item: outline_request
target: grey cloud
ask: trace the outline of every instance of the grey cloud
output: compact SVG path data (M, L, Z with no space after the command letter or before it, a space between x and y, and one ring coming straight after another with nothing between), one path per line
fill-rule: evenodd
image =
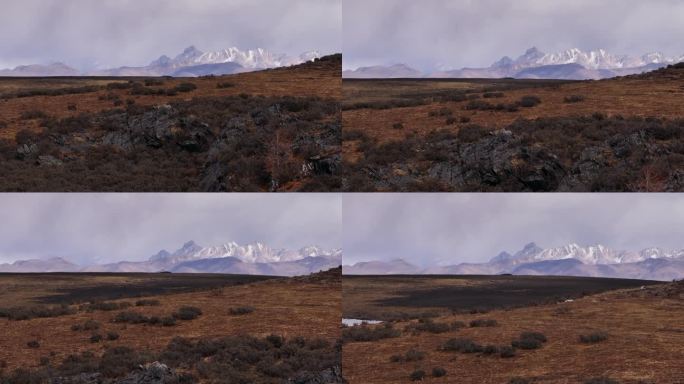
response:
M543 247L562 246L573 242L587 245L600 243L617 249L638 250L652 246L676 249L684 248L681 235L684 224L684 196L676 194L461 194L367 194L345 195L343 199L343 230L344 264L367 260L389 260L401 258L422 266L438 264L442 265L485 261L502 251L515 252L532 240Z
M205 51L216 50L236 46L242 49L261 47L277 53L297 54L315 49L325 53L339 52L341 48L341 28L342 0L68 0L4 0L0 6L0 68L30 63L45 63L60 61L83 68L96 66L109 67L128 65L144 65L163 54L175 55L191 44Z
M30 258L63 257L71 261L83 264L145 259L163 248L172 251L181 246L185 241L194 240L202 245L216 245L231 241L243 244L258 240L271 246L295 249L307 245L318 245L328 248L339 248L341 244L341 201L339 196L323 194L137 194L3 194L0 198L0 210L3 214L3 225L0 229L0 263Z
M533 45L548 53L575 47L585 50L604 48L613 53L638 55L658 50L671 55L683 55L684 51L680 36L684 36L684 3L677 0L604 0L600 1L590 0L433 0L421 1L399 0L344 0L343 32L345 69L366 65L405 63L425 71L433 70L439 64L453 68L487 66L505 55L517 56Z

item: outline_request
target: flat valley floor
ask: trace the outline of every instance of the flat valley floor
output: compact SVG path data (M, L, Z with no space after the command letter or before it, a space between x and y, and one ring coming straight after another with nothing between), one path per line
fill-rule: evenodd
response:
M9 383L18 383L30 376L39 381L58 377L67 378L92 373L106 382L134 375L139 365L158 361L168 365L175 373L167 379L212 382L221 379L237 383L278 383L291 378L337 378L340 374L339 350L341 289L339 270L300 278L280 278L226 275L140 274L58 274L34 275L4 274L0 276L0 376ZM193 316L193 308L202 313Z
M406 276L378 277L352 277L344 276L343 317L389 320L382 324L343 328L343 366L345 377L351 383L409 383L418 378L427 383L549 383L560 384L593 383L682 383L681 361L684 357L684 328L681 321L684 315L684 283L660 283L606 279L570 278L563 291L539 292L528 303L505 309L507 298L516 298L520 293L509 284L507 290L495 291L503 278L523 288L530 277L485 277L477 278ZM459 289L463 292L480 292L482 300L476 303L458 295ZM454 307L434 293L446 289L452 292ZM539 279L561 280L566 278L540 277ZM603 287L592 292L590 285Z

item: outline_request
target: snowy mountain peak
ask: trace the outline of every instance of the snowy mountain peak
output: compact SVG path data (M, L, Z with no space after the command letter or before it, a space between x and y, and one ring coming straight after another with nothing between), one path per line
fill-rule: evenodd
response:
M267 263L293 261L300 260L309 257L338 257L341 253L337 250L329 251L323 250L318 247L314 246L303 247L297 251L284 249L274 249L261 242L255 242L244 245L240 245L235 242L230 242L216 246L204 247L198 245L193 241L188 241L181 248L171 254L165 251L161 251L156 255L151 257L149 261L154 261L168 263L175 263L194 260L233 257L247 263Z
M578 48L573 48L558 52L552 53L545 53L534 47L532 47L514 61L506 56L492 65L492 68L513 67L518 69L531 68L552 65L577 64L582 65L584 68L593 70L608 69L617 69L641 67L651 64L665 64L677 62L675 58L668 57L659 52L648 53L639 57L633 57L625 55L618 55L612 54L601 48L589 51L583 51Z
M684 250L678 251L666 251L659 248L648 248L638 252L615 250L600 244L585 246L580 245L576 243L571 243L563 246L543 249L538 247L533 242L525 246L522 250L509 257L503 257L506 253L505 252L493 258L490 262L508 262L514 265L543 261L573 259L589 265L617 264L638 262L650 259L661 258L676 258L684 256Z

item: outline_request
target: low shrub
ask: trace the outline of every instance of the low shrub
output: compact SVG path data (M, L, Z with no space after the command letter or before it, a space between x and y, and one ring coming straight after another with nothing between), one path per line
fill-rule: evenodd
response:
M414 349L411 349L403 355L392 355L389 361L396 362L412 362L419 361L424 359L426 355L425 353Z
M428 113L429 117L435 117L439 116L440 117L451 116L453 115L453 111L448 108L444 107L436 111L431 111Z
M113 322L120 323L140 324L149 322L149 318L138 312L132 311L125 311L117 314L113 320Z
M6 318L17 321L28 320L35 318L47 318L56 317L74 314L77 311L66 305L59 306L44 306L22 307L0 308L0 318Z
M514 377L516 378L511 378L508 383L509 384L530 384L532 383L529 379L518 377Z
M444 368L440 367L434 367L432 370L432 376L435 377L442 377L446 376L447 372Z
M98 330L100 327L100 323L97 321L92 319L88 319L83 325L83 330Z
M30 348L35 349L40 348L40 344L37 340L34 340L27 342L27 347Z
M421 369L413 371L410 376L411 381L419 381L425 378L426 376L426 372L423 370L419 370Z
M98 311L111 311L125 309L130 307L133 305L129 302L97 302L93 302L81 307L87 312Z
M535 106L541 103L541 99L539 97L535 96L524 96L519 100L519 105L526 108L530 108Z
M404 128L404 127L403 123L394 123L392 126L392 128L396 130L400 130Z
M161 322L162 326L167 326L165 327L177 325L176 324L176 320L174 317L170 316L166 317L161 318Z
M42 111L38 110L30 110L21 113L20 117L22 120L43 119L48 118L48 115Z
M217 83L217 88L222 89L230 88L235 87L235 84L233 83L227 82Z
M470 339L464 338L454 338L446 341L440 348L440 350L445 351L453 351L465 353L478 353L483 351L483 347Z
M174 88L175 91L184 93L191 92L197 89L196 85L192 83L181 83Z
M511 358L515 356L515 348L511 346L503 346L499 349L499 353L501 358Z
M462 321L455 321L451 323L451 329L454 330L458 330L466 327L466 324Z
M564 101L566 103L576 103L581 102L585 100L585 97L580 95L572 95L564 97Z
M503 92L486 92L481 96L484 98L501 98L505 96Z
M598 343L604 341L608 339L608 334L605 332L601 331L597 331L587 334L583 334L579 336L579 339L581 343L591 344L596 343Z
M478 319L470 321L469 326L472 327L494 327L498 325L497 321L493 319Z
M512 347L527 350L529 350L541 348L542 344L546 342L547 338L542 333L538 332L524 332L520 334L520 335L518 340L513 340L511 343Z
M135 306L158 306L161 304L159 300L149 299L143 299L135 302Z
M452 328L449 324L445 323L441 323L435 322L431 319L419 319L418 323L412 323L406 326L405 331L426 332L438 334L439 333L443 333L451 330Z
M251 313L255 311L255 308L250 306L242 306L238 307L234 307L229 309L229 313L232 315L245 315Z
M599 377L595 378L592 378L588 380L584 381L584 384L619 384L619 382L615 380L611 379L607 377Z
M385 323L384 325L375 327L364 325L344 328L342 334L343 341L348 342L348 341L361 342L376 341L381 339L397 337L401 335L401 332L395 329L391 323Z
M471 120L471 118L466 116L462 116L459 118L459 122L462 123L469 123Z
M120 337L120 335L116 332L111 331L113 332L107 332L107 340L112 341L118 340Z
M173 315L174 318L181 320L191 320L195 319L203 314L200 308L192 306L183 306L176 311Z
M456 123L457 121L458 120L454 117L448 117L445 122L448 125L452 125Z
M161 86L165 84L164 80L160 79L156 79L152 78L154 79L145 79L144 82L145 86Z
M94 334L92 335L91 335L90 339L89 339L91 343L98 343L102 341L103 337L101 334Z
M460 128L457 134L458 139L462 142L468 143L477 141L487 136L489 133L486 129L478 125L471 124Z
M485 346L484 347L482 353L486 355L491 355L499 353L499 349L497 346L493 345L487 345Z

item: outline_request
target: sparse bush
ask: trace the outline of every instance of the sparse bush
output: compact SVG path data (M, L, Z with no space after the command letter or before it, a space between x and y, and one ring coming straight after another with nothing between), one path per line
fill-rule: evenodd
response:
M465 353L478 353L483 351L483 347L470 339L464 338L454 338L446 341L440 348L440 350L445 351L453 351Z
M227 82L217 83L217 88L222 89L235 87L235 84L233 83Z
M119 335L117 332L114 332L112 331L107 333L107 340L112 341L118 340L120 336Z
M547 341L546 337L542 333L536 332L524 332L520 335L518 340L512 340L511 345L515 348L529 350L541 348L542 344Z
M453 321L450 326L452 330L458 330L466 327L466 324L462 321Z
M486 92L481 96L484 98L500 98L504 97L504 93L502 92Z
M399 123L394 123L392 126L392 128L396 130L400 130L404 128L404 127L403 123L397 122Z
M432 376L435 377L441 377L446 376L447 373L445 369L440 367L434 367L432 370Z
M509 384L530 384L532 383L529 379L518 377L514 377L516 378L511 378L508 383Z
M138 306L158 306L161 304L159 300L149 299L144 299L136 301L135 305Z
M459 118L459 122L462 123L469 123L471 121L470 117L464 116L462 116Z
M40 344L37 340L34 340L27 342L27 347L29 348L36 349L40 348Z
M348 342L348 341L361 342L376 341L381 339L397 337L401 335L400 331L396 330L391 323L385 323L385 325L373 327L365 325L344 328L342 333L343 341Z
M10 320L22 321L20 320L29 320L35 318L47 318L56 317L74 314L75 310L65 304L60 306L44 306L24 307L0 308L0 318L7 318Z
M92 302L81 307L87 312L98 311L111 311L125 309L130 307L133 305L129 302Z
M481 126L472 124L473 125L469 125L459 128L457 135L458 139L462 142L468 143L477 141L488 135L488 131Z
M89 339L91 343L97 343L101 342L103 338L101 334L94 334L92 335L91 335L90 339Z
M191 92L197 89L196 85L192 83L181 83L174 88L175 91L184 93Z
M192 306L184 306L180 308L179 307L178 311L173 314L173 317L180 320L193 320L203 314L200 308Z
M92 319L88 319L83 325L83 330L98 330L100 327L100 323L97 321Z
M141 313L133 311L125 311L117 314L113 321L117 323L123 323L138 324L147 323L149 319Z
M416 350L412 348L403 355L397 354L390 357L390 362L412 362L419 361L424 359L426 354L423 352Z
M579 336L579 338L580 342L589 344L598 343L604 341L608 339L608 335L606 332L600 331L596 331L598 332L594 332L587 334L583 334Z
M519 102L520 106L527 108L530 108L535 106L541 103L541 99L539 97L535 96L523 96Z
M503 358L511 358L515 356L515 348L511 346L502 346L500 349L500 357Z
M255 311L255 308L250 306L242 306L238 307L234 307L229 309L229 313L232 315L245 315L251 313Z
M436 116L442 117L451 116L453 115L453 111L448 108L444 107L436 111L430 111L429 114L430 117L438 117Z
M419 381L425 378L426 374L427 373L423 370L422 370L418 369L420 370L415 370L415 371L411 373L410 378L413 381Z
M443 333L451 330L451 325L444 323L439 323L435 322L431 319L427 318L419 319L418 323L412 323L406 326L406 331L424 332L435 333Z
M477 319L470 321L469 326L472 327L494 327L498 325L497 321L493 319Z
M452 125L456 123L457 119L454 117L448 117L445 122L448 125Z
M162 326L167 326L165 327L177 325L176 324L176 320L174 317L170 316L166 317L161 318L161 322Z
M486 345L483 349L483 354L487 355L491 355L499 353L499 349L497 346L493 345Z
M164 85L164 80L151 78L152 79L145 79L144 83L146 87L147 86L160 86Z
M585 97L580 95L572 95L564 97L564 101L566 103L576 103L581 102L585 100Z
M619 382L615 380L611 379L607 377L599 377L595 378L592 378L588 380L584 381L584 384L619 384Z
M38 110L30 110L21 113L20 117L22 120L43 119L47 118L49 116L42 111Z

